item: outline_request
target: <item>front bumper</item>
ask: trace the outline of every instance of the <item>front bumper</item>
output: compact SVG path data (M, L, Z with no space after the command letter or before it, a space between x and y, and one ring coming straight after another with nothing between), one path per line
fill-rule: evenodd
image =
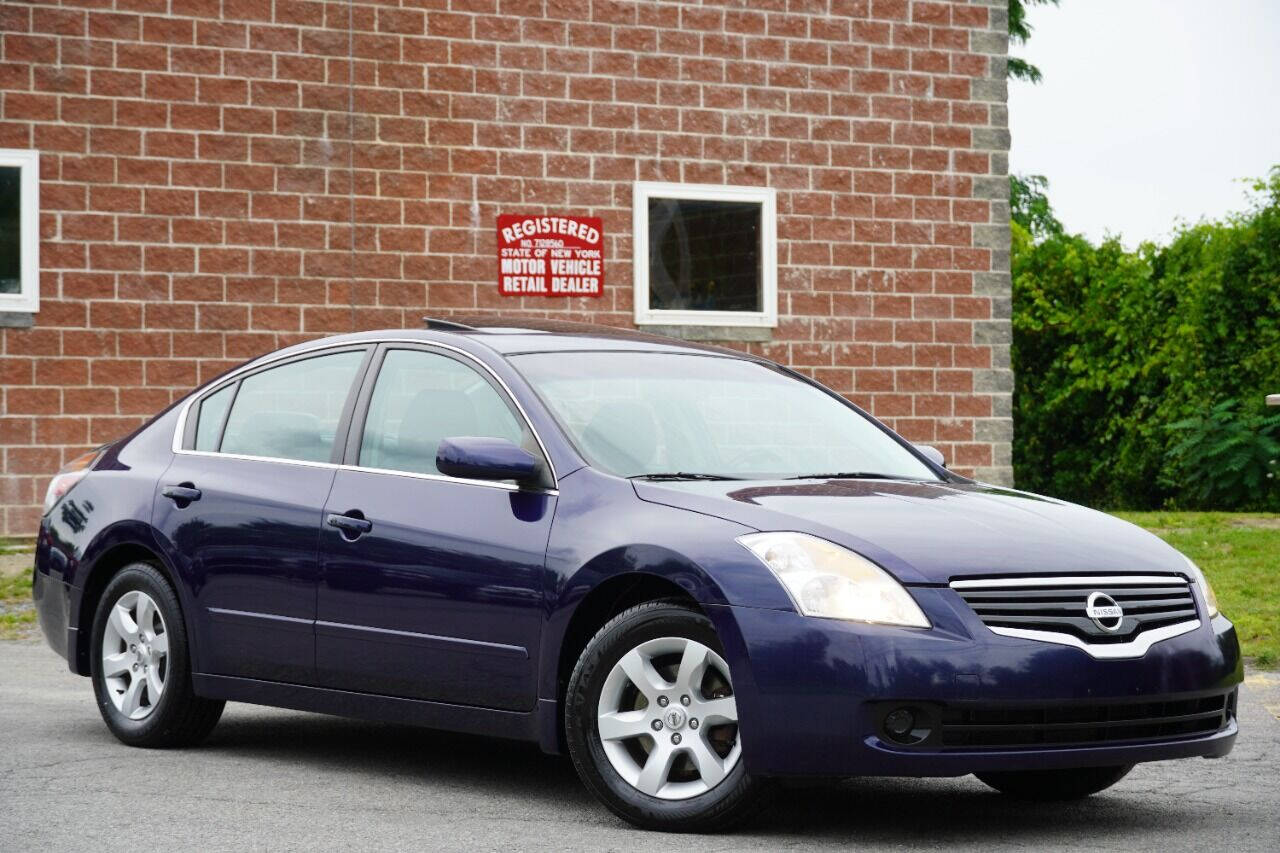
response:
M949 588L913 588L912 592L934 622L933 630L907 629L810 618L788 611L725 606L708 608L733 670L745 759L750 772L770 776L850 776L855 775L954 776L983 771L1118 765L1195 756L1220 757L1232 749L1237 730L1232 705L1212 731L1110 742L970 748L940 745L935 739L909 748L894 743L882 733L881 722L887 706L899 703L953 710L967 708L1089 707L1094 704L1175 702L1214 695L1229 703L1244 674L1234 627L1221 615L1189 633L1154 644L1140 659L1098 660L1077 648L995 635L980 623Z

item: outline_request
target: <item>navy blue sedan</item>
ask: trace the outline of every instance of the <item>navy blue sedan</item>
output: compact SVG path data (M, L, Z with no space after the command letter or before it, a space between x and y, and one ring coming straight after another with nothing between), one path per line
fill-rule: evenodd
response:
M750 814L780 777L970 775L1010 795L1043 799L1081 798L1118 782L1136 762L1226 755L1236 738L1235 701L1242 668L1237 638L1198 567L1155 537L1112 517L1047 498L977 483L947 471L935 449L913 446L833 392L765 359L628 332L568 324L476 325L429 320L425 329L350 334L294 346L251 361L202 387L129 436L69 464L51 482L39 535L34 593L47 642L91 681L104 722L126 745L190 746L210 733L227 699L533 741L549 753L568 752L586 785L616 814L640 826L668 830L716 830Z

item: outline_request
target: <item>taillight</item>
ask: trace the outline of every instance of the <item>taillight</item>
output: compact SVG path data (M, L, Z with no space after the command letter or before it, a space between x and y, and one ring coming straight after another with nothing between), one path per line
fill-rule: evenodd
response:
M52 478L46 493L43 506L43 513L47 514L76 484L88 474L101 452L100 449L85 454L73 460L66 465Z

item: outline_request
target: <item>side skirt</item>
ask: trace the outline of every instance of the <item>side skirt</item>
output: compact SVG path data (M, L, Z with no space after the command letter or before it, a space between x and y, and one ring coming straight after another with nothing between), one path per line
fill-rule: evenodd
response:
M538 702L535 711L518 712L459 705L228 676L194 673L193 687L198 696L375 721L408 724L464 733L535 742L544 742L547 725L543 718L549 713L555 719L555 702Z

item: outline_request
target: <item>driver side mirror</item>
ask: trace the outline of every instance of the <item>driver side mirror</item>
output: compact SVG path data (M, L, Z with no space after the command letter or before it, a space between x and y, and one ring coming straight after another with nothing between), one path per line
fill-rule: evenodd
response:
M436 456L436 467L443 475L476 480L513 480L522 485L534 485L538 483L540 464L536 457L507 439L487 437L464 436L441 439Z
M944 455L937 448L930 445L922 445L916 444L914 448L932 462L941 467L946 469L946 463Z

